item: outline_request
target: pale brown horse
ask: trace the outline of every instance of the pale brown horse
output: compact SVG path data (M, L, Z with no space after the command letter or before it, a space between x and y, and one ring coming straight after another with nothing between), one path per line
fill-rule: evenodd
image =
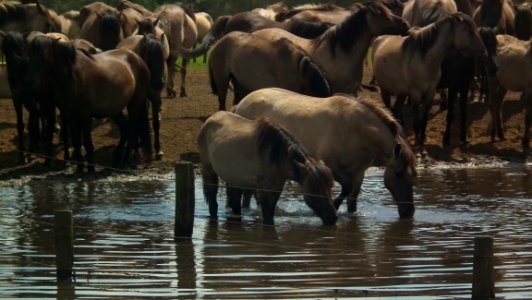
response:
M314 61L322 67L324 71L333 93L341 92L351 94L356 94L362 80L363 68L363 62L372 40L377 36L384 34L406 33L408 26L403 19L392 14L390 10L382 4L377 2L369 2L361 5L356 5L357 9L343 22L327 30L320 36L312 40L301 38L282 30L276 29L265 29L254 32L253 34L270 40L278 40L284 37L304 49Z
M197 39L197 32L194 13L189 9L180 5L174 4L166 4L159 7L155 12L156 21L156 26L164 32L168 41L170 53L167 63L168 71L167 86L166 90L169 97L175 97L176 93L174 86L174 76L176 69L176 61L181 55L183 49L190 49L195 43ZM181 76L180 97L186 97L187 95L185 87L187 59L183 59L181 70Z
M234 87L234 99L233 104L237 104L242 98L250 92L264 87L279 87L318 97L330 96L330 90L325 76L320 69L302 49L285 39L272 41L243 32L236 31L228 34L221 39L211 50L208 61L209 72L213 93L218 95L219 105L219 110L225 110L226 96L230 81Z
M496 136L503 140L504 136L503 122L501 110L504 98L508 90L522 92L521 98L525 109L525 119L523 131L522 146L524 151L528 150L530 146L529 144L530 128L532 124L532 40L523 41L509 35L497 35L490 29L481 28L482 37L487 48L492 64L491 72L488 77L489 81L490 109L492 118L491 133L492 142L495 142Z
M59 25L55 19L50 15L51 10L38 3L23 4L17 1L2 1L0 4L0 30L6 32L11 31L15 31L24 33L28 33L32 31L48 32L53 31L59 32L60 30Z
M165 54L164 43L166 40L161 41L151 34L147 34L145 35L133 35L126 38L120 42L117 46L118 49L125 49L133 51L143 59L147 66L151 75L151 87L149 96L152 106L152 123L154 134L154 145L157 160L163 160L163 153L161 149L159 131L160 131L161 109L161 92L164 86L165 65L167 57Z
M79 38L80 34L80 26L79 21L80 15L79 11L71 10L57 16L57 19L60 25L61 30L59 31L63 34L67 36L71 39Z
M515 16L512 5L509 0L483 0L478 8L474 12L473 18L478 27L482 27L497 28L498 32L502 34L515 34Z
M114 8L101 2L94 2L81 8L79 21L81 26L80 33L80 37L87 40L97 47L105 51L106 50L114 49L119 42L123 39L123 31L118 16L118 11Z
M312 157L296 139L284 129L265 120L252 121L229 112L219 111L208 118L199 131L198 141L205 198L209 206L210 217L216 220L218 204L216 199L219 177L227 184L228 201L235 215L241 215L240 198L244 190L256 190L256 196L260 200L262 213L262 220L264 224L273 224L275 209L286 180L294 180L303 187L304 199L306 203L322 220L324 225L332 225L336 223L337 219L336 211L331 200L331 190L333 182L331 172L322 162Z
M285 5L283 1L280 1L267 6L268 7L262 8L255 8L250 11L254 13L271 20L276 20L277 16L282 13L288 11L288 7Z
M336 181L341 185L341 192L334 202L337 209L347 196L349 213L357 210L357 200L364 177L365 171L375 163L385 164L384 182L397 205L399 216L403 218L413 217L415 210L413 192L413 185L416 174L416 158L403 133L402 128L388 111L380 104L361 98L355 99L351 96L338 94L328 98L315 98L276 88L269 88L255 91L246 97L234 108L234 112L246 118L253 119L265 117L287 129L314 157L322 160L332 171Z
M382 36L376 39L373 44L373 61L375 78L384 95L394 94L402 97L397 99L395 106L396 115L401 117L401 108L404 101L404 97L409 96L414 112L414 120L415 142L421 154L425 154L424 144L428 113L432 105L433 98L441 76L441 66L444 59L452 50L456 49L466 54L484 58L486 55L486 51L480 38L475 25L469 16L461 13L456 13L444 19L412 32L407 37L393 36ZM389 99L382 98L384 102L390 106Z
M212 18L208 13L204 12L198 12L194 14L195 16L195 22L198 34L197 39L197 41L202 41L207 35L210 32L214 22ZM203 61L205 64L206 60L206 52L203 56ZM194 60L195 62L195 58L194 56Z
M149 132L143 131L149 127L147 113L147 98L149 89L150 73L146 65L139 56L128 50L113 50L94 55L75 48L72 43L53 40L49 45L50 49L49 56L31 66L34 70L27 75L31 81L31 75L50 74L47 78L57 105L66 118L74 148L73 156L77 163L77 171L82 173L84 166L81 150L82 140L87 155L88 169L91 174L95 171L94 160L94 148L91 136L91 127L92 117L111 117L116 121L121 133L120 140L113 156L113 165L119 166L127 162L130 149L136 145L139 134L143 134L144 149L149 156L151 149L149 142ZM122 150L127 140L127 151L124 158ZM127 119L122 112L127 108ZM37 78L32 81L40 80Z
M135 3L125 0L119 0L117 3L117 9L120 11L124 10L129 8L134 10L140 14L145 17L151 17L155 14L153 12L139 4Z
M452 0L409 0L405 4L402 17L412 26L417 26L422 27L446 17L451 14L458 12L456 3Z

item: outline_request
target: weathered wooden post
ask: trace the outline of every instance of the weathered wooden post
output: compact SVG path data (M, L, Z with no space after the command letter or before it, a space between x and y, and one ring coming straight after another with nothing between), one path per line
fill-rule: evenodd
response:
M58 281L62 281L71 280L73 275L73 266L74 260L73 241L74 237L73 230L73 224L72 211L68 210L60 210L55 212L55 235L56 257L56 275Z
M195 207L194 180L193 167L191 163L178 163L175 167L176 198L175 215L175 238L191 237L193 232Z
M474 251L473 272L472 299L474 300L495 299L495 289L494 285L495 279L493 249L493 239L490 237L484 236L480 236L474 238Z

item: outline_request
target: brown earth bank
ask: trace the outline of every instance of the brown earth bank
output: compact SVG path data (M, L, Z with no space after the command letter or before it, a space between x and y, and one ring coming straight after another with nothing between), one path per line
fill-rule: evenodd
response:
M506 140L492 144L489 135L490 116L487 104L479 102L468 103L468 134L470 145L461 148L459 138L459 118L457 114L453 128L451 149L443 149L441 145L446 122L446 111L440 111L438 98L434 102L427 130L427 144L428 157L420 158L420 169L439 165L446 166L473 167L481 165L503 165L507 163L525 163L529 157L522 152L521 145L524 124L523 115L523 106L518 99L519 94L509 93L503 108L503 117L506 130ZM138 174L144 172L149 174L168 173L178 161L187 161L198 162L196 138L201 125L212 113L216 112L218 105L216 96L211 93L206 69L189 70L186 87L188 94L187 98L163 99L163 118L161 122L161 142L165 160L141 165L137 170L129 171ZM73 169L65 168L60 147L56 147L56 158L49 169L43 165L44 160L38 156L32 163L21 165L17 163L15 112L10 99L1 99L0 104L0 180L4 180L36 176L45 176L58 173L63 175L71 173ZM103 168L111 165L111 153L118 140L118 129L109 121L95 127L93 133L93 139L95 146L95 161L97 165L98 177L119 172ZM361 96L380 101L380 95L376 92L362 91ZM406 116L405 127L411 142L413 138L412 125ZM411 108L406 107L405 111L407 115ZM54 141L58 146L59 141L56 137ZM368 82L367 71L365 82ZM227 98L232 100L232 94Z

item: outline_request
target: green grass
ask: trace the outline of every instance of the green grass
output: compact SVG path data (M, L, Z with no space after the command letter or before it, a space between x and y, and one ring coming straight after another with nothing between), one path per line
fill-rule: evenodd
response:
M207 63L203 63L203 56L196 58L196 62L194 62L191 60L190 59L187 65L187 70L202 70L207 69ZM181 65L181 60L177 60L179 61L175 63L179 66Z

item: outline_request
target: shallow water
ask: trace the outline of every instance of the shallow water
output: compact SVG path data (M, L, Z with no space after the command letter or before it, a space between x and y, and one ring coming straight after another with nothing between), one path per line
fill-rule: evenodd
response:
M157 181L124 177L90 181L68 180L33 180L25 183L7 182L0 187L0 298L139 298L143 297L184 298L277 298L448 299L470 297L471 289L473 238L478 235L489 235L495 237L496 296L508 299L532 299L532 167L517 167L501 169L440 169L420 172L415 190L416 198L416 213L413 220L399 220L396 208L382 182L382 170L368 171L359 200L359 213L354 217L347 216L344 205L340 211L341 218L336 226L324 227L298 195L298 187L290 183L279 203L275 227L262 225L254 204L245 214L242 223L227 221L222 210L219 222L209 222L207 207L203 199L200 179L196 180L196 216L193 240L173 241L175 185L172 176L162 176ZM54 209L72 208L75 225L75 282L71 285L56 285L53 222ZM226 201L219 192L221 208Z

